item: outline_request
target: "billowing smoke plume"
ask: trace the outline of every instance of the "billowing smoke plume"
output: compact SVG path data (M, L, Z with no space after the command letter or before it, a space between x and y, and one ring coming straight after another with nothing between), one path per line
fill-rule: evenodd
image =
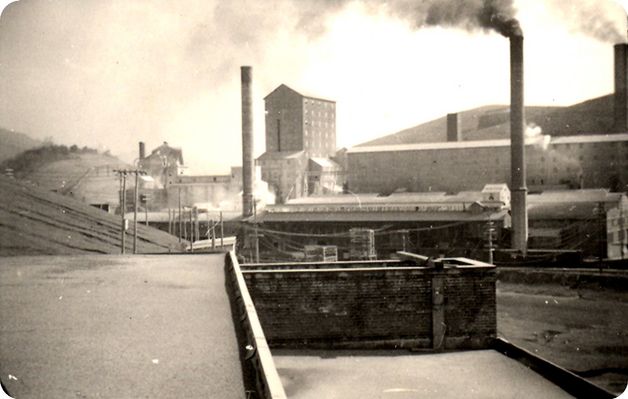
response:
M466 1L450 0L415 1L408 0L387 1L387 6L393 13L413 19L418 27L429 26L457 27L471 30L493 30L508 37L522 34L518 21L514 18L516 11L511 0L472 0Z
M567 2L563 0L547 0L551 10L560 15L561 19L569 25L573 31L580 32L605 42L613 43L626 41L627 19L626 12L618 1L580 0L571 0Z

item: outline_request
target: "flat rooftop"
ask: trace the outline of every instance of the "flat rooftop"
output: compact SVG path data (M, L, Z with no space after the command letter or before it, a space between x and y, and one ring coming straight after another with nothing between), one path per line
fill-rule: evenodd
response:
M434 354L399 351L383 351L301 350L273 349L273 358L288 397L292 399L334 399L371 398L412 399L507 398L574 398L563 390L532 370L494 350L483 350Z
M235 330L228 297L225 287L224 254L214 255L175 255L169 256L117 255L0 258L0 378L12 397L79 398L96 397L138 398L143 397L166 398L244 398L245 394Z

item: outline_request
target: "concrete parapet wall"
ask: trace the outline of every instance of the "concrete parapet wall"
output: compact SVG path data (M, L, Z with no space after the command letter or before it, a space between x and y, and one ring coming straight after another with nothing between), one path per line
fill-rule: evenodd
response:
M363 265L354 262L353 267L337 268L308 268L295 269L289 264L285 270L279 264L272 270L243 270L243 274L270 346L303 347L348 347L352 348L401 347L438 349L487 347L496 332L495 272L493 267L447 267L440 269L421 267L386 267L370 262Z
M265 399L286 399L286 395L271 354L254 305L247 288L234 252L228 252L225 261L228 291L232 300L232 310L240 347L240 353L245 381L247 396Z

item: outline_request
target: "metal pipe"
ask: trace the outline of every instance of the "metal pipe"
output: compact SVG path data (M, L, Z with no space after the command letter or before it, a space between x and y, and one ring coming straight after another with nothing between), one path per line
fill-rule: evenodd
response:
M511 190L512 194L511 201L512 227L512 248L520 251L525 255L527 251L528 230L526 173L524 128L525 120L524 107L523 36L513 34L510 38L511 106L510 112L511 132Z
M617 132L624 132L628 131L628 44L624 43L619 43L614 46L614 125L614 130Z
M253 121L252 98L252 68L249 66L241 66L241 84L242 118L242 155L243 159L242 172L243 191L242 198L242 213L243 217L250 217L253 213L253 175L254 169L253 148L254 144L253 139Z

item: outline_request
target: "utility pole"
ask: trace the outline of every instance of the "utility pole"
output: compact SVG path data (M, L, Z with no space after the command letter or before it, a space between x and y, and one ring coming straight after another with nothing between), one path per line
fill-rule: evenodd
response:
M119 175L121 182L121 193L120 202L121 224L121 254L125 254L126 236L125 229L126 231L126 222L125 218L126 206L126 180L127 170L113 170Z
M114 170L114 172L118 173L122 181L121 212L121 253L125 254L126 238L126 221L125 217L126 209L126 176L130 174L135 174L134 200L133 237L133 253L137 254L137 220L139 184L139 176L146 173L138 169L130 169L132 170L123 169L119 170Z

